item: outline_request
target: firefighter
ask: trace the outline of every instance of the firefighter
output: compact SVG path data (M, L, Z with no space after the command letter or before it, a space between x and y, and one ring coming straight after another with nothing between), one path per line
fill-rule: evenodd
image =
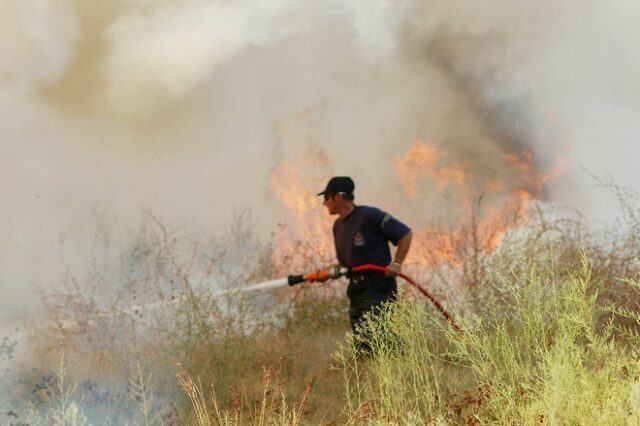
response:
M385 266L387 272L367 271L351 274L347 292L350 304L350 323L355 335L361 331L359 326L367 312L375 314L382 304L396 301L397 286L395 275L402 272L402 266L411 244L412 234L411 229L387 213L377 208L354 204L354 193L355 185L351 177L339 176L330 179L325 188L318 196L324 196L324 203L330 215L338 215L333 227L333 234L339 265L351 268L367 264ZM392 260L389 242L398 247ZM366 352L369 348L365 343L360 342L359 347Z

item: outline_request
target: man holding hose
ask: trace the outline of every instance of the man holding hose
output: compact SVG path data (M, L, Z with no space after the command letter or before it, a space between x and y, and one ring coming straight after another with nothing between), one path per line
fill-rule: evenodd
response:
M330 179L325 189L317 195L324 196L324 203L330 215L338 215L333 227L333 232L338 261L340 265L350 268L367 264L372 264L386 267L387 273L370 270L351 274L347 292L350 303L350 319L352 330L356 333L365 313L370 312L374 313L384 302L392 302L396 300L397 285L395 275L402 272L402 266L411 244L412 234L411 229L385 212L375 207L355 205L354 200L355 185L351 177L339 176ZM389 242L398 246L392 261Z

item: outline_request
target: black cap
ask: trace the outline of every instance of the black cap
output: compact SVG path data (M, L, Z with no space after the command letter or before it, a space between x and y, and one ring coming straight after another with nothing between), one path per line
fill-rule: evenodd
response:
M343 193L352 194L354 190L355 186L354 182L350 177L342 176L338 176L330 179L326 186L325 190L317 194L318 196L321 195L341 192Z

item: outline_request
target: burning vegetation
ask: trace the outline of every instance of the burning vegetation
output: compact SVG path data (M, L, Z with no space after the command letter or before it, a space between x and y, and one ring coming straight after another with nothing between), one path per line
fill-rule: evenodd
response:
M250 218L241 216L228 237L196 248L178 231L168 228L152 216L125 256L118 256L123 276L109 278L114 294L108 302L94 298L101 283L99 264L91 275L70 280L67 292L55 292L46 298L49 318L30 344L39 359L37 370L21 370L9 357L16 344L5 344L8 370L4 373L12 397L3 402L10 412L31 424L81 424L79 418L100 419L116 424L135 421L151 424L258 424L269 421L290 424L365 424L371 421L469 423L481 422L580 421L590 402L600 409L599 424L614 423L634 413L636 363L623 355L637 344L637 281L620 282L617 278L635 276L634 255L638 246L638 210L627 203L629 226L624 237L610 229L597 234L575 222L545 219L532 212L521 235L505 234L501 246L477 259L486 279L470 305L456 300L452 290L478 285L449 269L449 304L462 322L464 337L450 331L430 305L406 295L397 310L389 311L385 327L371 323L375 357L365 363L357 360L344 334L347 329L343 292L329 293L327 285L295 288L258 302L240 296L213 301L207 288L214 277L232 286L264 279L274 248L256 244L245 225ZM132 317L123 313L132 300L164 300L186 294L191 295L160 309ZM246 252L263 254L260 264L244 258L242 270L227 269L231 258ZM580 395L596 389L606 390L577 405L568 395ZM71 318L85 326L66 330L55 325ZM584 363L566 363L577 354L584 357ZM554 383L554 370L563 371L562 381ZM608 345L615 338L623 347ZM567 398L556 400L558 389ZM545 241L555 244L553 250L545 247ZM578 235L586 245L575 245ZM462 258L452 265L467 265ZM50 365L59 365L49 374Z
M402 218L412 225L416 237L407 262L415 268L436 267L462 268L471 249L475 255L488 256L497 249L507 233L521 228L531 221L531 208L544 199L545 188L562 174L560 160L548 174L537 170L531 153L525 151L520 155L505 153L495 159L491 168L471 162L460 161L461 156L439 148L433 143L417 141L404 154L391 160L387 166L393 169L399 186L403 190L402 204L393 207L410 218ZM332 218L328 217L313 189L307 182L315 180L305 174L300 161L279 164L272 172L270 188L285 210L285 220L275 237L272 261L277 271L283 273L293 267L300 269L309 268L308 260L313 258L311 267L320 267L335 263L331 227ZM322 169L329 169L330 160L326 154L317 152L304 154ZM367 183L363 182L358 187L366 187Z
M615 8L588 8L574 0L555 8L544 2L480 4L410 0L356 1L328 0L322 9L312 0L216 1L11 0L0 3L0 138L6 162L0 169L0 192L12 202L0 224L3 285L8 283L3 309L22 299L18 287L30 280L42 284L41 313L23 309L24 325L0 338L0 422L15 425L205 425L640 424L640 288L637 257L640 252L640 204L637 195L607 180L597 182L617 198L622 221L610 226L589 222L574 212L551 204L550 189L565 171L563 153L552 152L566 126L573 148L599 141L631 147L636 139L633 90L637 80L631 54L609 57L635 36L637 26ZM406 272L431 291L459 321L465 333L455 333L420 295L401 285L400 302L384 312L384 321L367 324L372 357L360 359L348 330L343 281L252 293L239 290L275 277L317 269L336 263L329 217L315 193L337 169L356 178L356 203L379 205L413 227L414 237ZM225 206L242 204L249 198L282 222L273 230L256 229L253 217L243 209L228 222ZM186 213L200 218L194 226L176 226ZM58 244L64 238L76 256L70 259ZM135 227L139 206L152 206Z
M358 360L349 335L342 284L315 284L259 295L232 292L216 298L211 286L242 286L275 276L277 266L271 262L278 247L261 243L252 234L250 217L241 213L225 235L201 242L150 214L126 252L115 252L96 244L97 261L86 275L69 273L64 289L46 294L46 315L28 340L16 344L7 338L0 359L7 367L3 374L4 408L19 420L34 424L128 423L163 424L365 424L373 422L466 424L524 422L583 422L587 411L601 424L614 424L627 416L635 416L637 363L630 354L640 349L636 254L640 248L640 210L635 196L610 183L602 182L624 202L626 228L596 230L579 221L542 209L534 210L503 235L500 245L468 254L458 246L438 263L426 263L413 270L425 286L437 289L465 331L458 335L427 302L403 288L402 303L387 312L384 323L371 323L370 343L375 355L367 361ZM162 302L159 309L130 313L131 301ZM25 344L36 357L27 362L12 355ZM311 195L294 204L304 215L315 198ZM300 246L310 265L317 260L315 251L305 252ZM474 242L474 230L467 227L464 242ZM72 329L59 326L70 319L78 325ZM330 227L326 214L317 223ZM586 395L590 398L574 401L571 395Z

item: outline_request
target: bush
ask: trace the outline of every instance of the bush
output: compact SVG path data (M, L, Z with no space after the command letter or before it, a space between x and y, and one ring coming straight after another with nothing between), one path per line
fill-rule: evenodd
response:
M439 240L448 248L449 263L409 265L408 271L447 305L465 331L459 336L427 302L404 286L398 303L386 308L380 320L368 322L373 356L364 359L355 351L348 325L344 282L308 285L256 294L233 290L274 277L272 248L254 238L247 212L238 214L226 233L210 238L167 227L152 214L122 242L114 245L110 236L123 232L99 225L90 267L65 274L63 287L45 294L46 315L33 332L28 351L38 355L35 363L19 365L11 358L16 344L8 338L0 348L0 358L19 370L1 375L8 411L23 416L29 408L33 425L52 418L50 397L55 394L61 375L50 370L64 356L64 389L74 389L65 396L64 412L76 419L111 424L249 424L253 423L336 424L443 424L610 424L640 421L637 410L640 392L637 352L640 347L640 298L637 255L640 245L640 219L636 196L612 186L608 187L624 201L624 222L600 229L563 210L544 208L531 211L525 227L518 217L497 250L486 250L502 224L475 226L473 216L453 241ZM194 392L184 389L191 382Z
M592 277L587 263L572 276L556 276L552 263L534 263L522 261L516 273L499 278L494 289L495 299L487 300L478 312L461 319L463 333L459 334L449 327L433 308L420 301L404 301L386 308L380 321L370 318L366 325L368 332L363 335L372 350L372 356L362 362L351 345L346 345L335 355L336 366L343 375L347 402L346 413L350 423L399 424L440 424L572 424L615 425L639 421L640 411L636 404L640 375L638 338L622 338L627 334L610 321L600 324L597 320L603 312L611 312L611 307L599 304L596 292L592 291ZM637 322L640 315L629 312Z

